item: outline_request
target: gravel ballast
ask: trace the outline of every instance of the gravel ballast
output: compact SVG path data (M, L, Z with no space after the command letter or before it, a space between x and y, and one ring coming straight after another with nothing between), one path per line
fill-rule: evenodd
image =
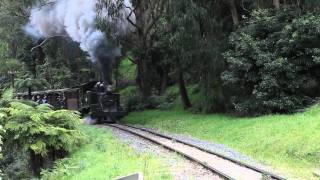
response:
M178 155L177 154L166 149L149 141L132 134L122 131L116 128L112 128L104 125L100 125L97 127L111 128L113 133L118 139L134 148L138 153L152 153L163 159L164 163L168 165L175 180L187 180L191 179L202 180L211 180L222 179L216 175L212 172L206 169L202 166Z
M194 137L188 136L187 135L175 134L157 130L157 129L152 128L148 128L141 126L137 125L136 127L142 128L148 130L158 133L170 136L180 141L188 143L193 145L198 146L206 150L220 154L227 157L250 165L264 170L273 172L274 171L271 167L264 165L241 153L237 151L222 144L208 142L208 141L201 140Z

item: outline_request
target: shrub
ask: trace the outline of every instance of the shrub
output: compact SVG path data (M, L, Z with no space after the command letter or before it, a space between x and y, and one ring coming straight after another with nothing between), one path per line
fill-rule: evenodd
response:
M129 86L120 91L121 97L121 103L127 111L142 110L143 108L143 106L141 104L142 97L139 91L136 86Z
M9 100L2 100L8 105L0 109L0 122L6 131L6 135L4 137L4 151L5 159L1 164L5 167L9 167L4 171L11 171L10 168L16 166L15 164L22 164L19 166L25 166L26 161L22 158L28 158L27 162L31 169L34 175L39 175L41 168L50 167L55 159L62 158L69 152L78 147L84 139L84 136L78 128L81 122L80 115L76 112L65 110L54 111L50 105L44 105L31 106L30 103L26 104L15 100L7 101ZM19 159L15 157L17 154L26 156Z
M254 115L272 113L290 113L311 104L316 97L319 97L320 89L320 17L318 13L303 13L296 9L288 9L283 11L265 10L258 10L253 12L251 17L246 23L230 36L230 41L231 49L223 55L227 59L228 69L222 74L222 78L226 87L231 95L230 101L234 110L239 113L244 114L252 114Z
M0 126L0 160L3 158L2 151L3 140L2 135L4 134L4 130L1 124ZM0 180L2 176L2 171L0 168ZM0 117L1 119L1 115L0 113Z

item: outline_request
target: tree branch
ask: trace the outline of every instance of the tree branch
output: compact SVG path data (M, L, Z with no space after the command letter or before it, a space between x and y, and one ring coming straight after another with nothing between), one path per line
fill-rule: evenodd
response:
M134 11L135 10L130 7L124 5L124 7L130 9L131 12L130 13L127 17L126 19L127 19L129 23L133 26L141 33L142 32L141 28L130 19L130 18L134 12Z
M56 37L67 37L63 35L57 35L55 36L51 36L47 38L44 39L41 43L34 47L30 50L32 52L36 49L42 46L49 40Z
M127 57L129 61L130 61L135 64L137 64L137 61L131 58L132 57Z

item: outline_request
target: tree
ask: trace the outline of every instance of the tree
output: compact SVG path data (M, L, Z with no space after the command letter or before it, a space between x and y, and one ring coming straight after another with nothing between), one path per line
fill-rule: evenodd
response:
M129 9L135 14L136 19L135 23L128 18L128 20L135 28L135 33L131 35L130 34L131 38L125 40L130 43L122 43L125 45L125 49L132 48L131 53L132 51L133 57L132 61L137 65L137 76L136 81L143 96L143 99L146 100L150 97L153 86L154 86L152 77L153 73L152 71L153 67L151 67L153 64L151 57L151 52L154 46L155 46L153 38L155 34L155 30L160 22L161 17L162 17L165 10L165 5L167 2L167 0L157 0L159 1L151 0L133 0L133 9ZM101 0L102 7L109 8L109 0ZM100 24L100 29L108 33L111 31L108 28ZM123 3L124 2L118 1L119 7L122 7ZM117 15L117 8L115 8L114 14Z
M194 101L194 109L200 111L209 112L220 111L224 109L223 104L223 99L220 75L223 70L223 59L221 54L224 50L226 38L226 34L234 28L227 29L231 23L233 27L233 22L230 14L224 14L230 8L223 2L209 2L190 0L188 1L169 1L163 26L157 33L159 34L155 38L157 44L162 44L161 49L165 55L159 56L165 58L160 61L169 66L169 74L176 74L176 81L180 90L180 94L184 107L187 108L191 106L188 93L186 89L186 84L195 84L198 88L197 97Z
M1 161L3 157L2 152L3 147L2 149L3 142L3 136L5 133L5 132L2 125L0 125L0 161ZM4 175L2 174L3 172L1 168L0 171L0 176Z
M27 75L26 76L22 78L18 78L15 83L15 85L18 90L23 90L21 91L27 90L28 92L28 96L30 100L32 97L32 91L37 89L38 90L45 90L48 86L49 88L49 84L45 79L39 78L33 78Z
M22 48L25 44L27 39L22 29L23 25L27 22L28 18L29 10L28 10L30 6L37 2L36 0L16 1L5 0L1 0L0 3L0 23L1 39L7 43L8 45L8 54L10 58L17 58ZM39 1L42 2L44 1Z
M5 58L1 60L0 65L0 78L1 76L0 85L0 89L7 89L11 84L13 88L14 86L14 81L16 74L17 76L18 71L22 69L22 68L19 62L15 59L7 59Z
M169 1L168 8L168 21L170 29L169 46L172 50L172 54L173 56L171 60L176 72L177 80L180 92L182 102L185 109L192 107L186 87L184 75L189 69L190 71L189 67L193 65L193 61L196 57L198 52L196 49L200 46L201 38L200 25L199 21L204 10L191 0L186 1Z
M45 45L43 45L43 50L46 55L45 62L42 64L38 64L37 69L37 77L45 79L49 82L51 89L56 89L69 87L73 87L84 83L95 77L93 63L87 58L87 54L82 51L77 43L72 42L68 39L61 37L56 37L49 40L48 39Z
M280 8L280 0L273 0L273 4L276 10L279 10Z
M239 25L239 16L237 8L235 1L236 0L229 0L227 1L230 8L230 11L232 16L233 22L235 26Z
M231 92L231 103L235 111L241 114L258 115L272 113L290 113L309 105L314 102L315 98L320 97L318 85L320 81L318 74L319 68L319 31L310 31L310 29L318 29L320 20L318 12L309 13L304 13L294 7L283 11L265 10L254 11L250 20L242 27L230 36L231 49L224 54L228 64L228 68L223 74L223 79L226 86Z
M35 42L23 32L23 26L27 23L29 14L30 7L35 3L45 3L46 1L42 1L31 0L18 2L16 1L2 0L0 3L0 29L2 42L0 56L6 56L1 59L18 59L17 63L26 68L23 70L28 76L21 73L17 73L17 76L21 75L22 76L15 78L21 81L24 77L26 82L30 79L50 82L51 88L57 88L72 87L88 81L91 78L94 71L86 57L87 55L80 50L79 45L59 37L51 38L43 43L44 39L41 39L37 42ZM12 77L8 76L2 79L3 82L8 82ZM39 86L33 86L36 91Z

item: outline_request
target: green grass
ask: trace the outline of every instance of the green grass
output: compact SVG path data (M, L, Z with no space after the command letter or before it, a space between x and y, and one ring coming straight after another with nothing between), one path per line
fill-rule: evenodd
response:
M76 180L104 180L113 179L117 177L127 175L136 172L143 172L145 179L172 179L170 174L168 172L168 167L163 163L161 158L149 153L138 153L127 145L117 140L112 134L110 130L102 128L97 128L86 126L82 127L82 129L88 136L88 142L75 152L68 158L57 162L53 171L52 172L44 171L43 174L43 179Z
M217 143L221 143L233 148L250 156L253 158L271 166L278 171L299 179L310 179L315 178L312 172L320 167L320 106L317 105L310 108L305 112L292 115L274 115L252 118L237 118L221 114L209 115L197 114L181 111L159 111L157 110L131 113L124 121L131 124L137 124L160 129L160 130L189 135L205 140Z

